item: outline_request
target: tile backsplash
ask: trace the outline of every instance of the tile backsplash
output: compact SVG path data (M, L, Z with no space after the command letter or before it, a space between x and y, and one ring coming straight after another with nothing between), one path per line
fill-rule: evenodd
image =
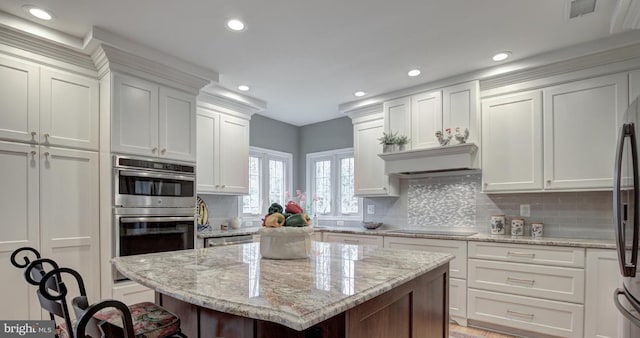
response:
M505 215L509 225L512 218L525 218L525 234L530 233L530 223L535 222L544 222L544 235L548 237L574 237L600 239L613 239L614 233L612 222L612 193L607 191L597 192L576 192L488 194L481 193L481 174L445 176L406 180L401 181L401 196L397 198L365 198L365 211L367 205L375 205L375 215L365 215L365 220L377 220L394 227L429 228L455 227L457 229L472 230L488 234L491 215ZM520 204L530 204L530 217L520 217Z

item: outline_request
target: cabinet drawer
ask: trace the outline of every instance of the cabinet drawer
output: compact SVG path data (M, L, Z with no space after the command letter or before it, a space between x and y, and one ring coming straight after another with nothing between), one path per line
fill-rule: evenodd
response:
M464 241L431 239L413 238L384 236L384 247L389 248L413 250L427 251L452 254L456 257L450 262L450 271L451 277L465 279L467 278L467 243Z
M450 292L449 297L449 305L450 317L460 323L460 321L466 319L467 311L467 301L466 297L467 289L467 284L466 280L454 278L450 278L449 282L450 284L449 288Z
M473 288L502 292L569 302L584 303L584 292L585 282L583 269L560 267L543 266L528 264L469 259L469 286Z
M583 248L578 248L554 246L523 245L519 244L507 244L484 242L469 242L468 253L469 258L475 258L492 260L507 261L547 265L551 265L583 268L585 264L585 252Z
M323 241L328 242L335 242L348 244L365 245L372 245L380 247L384 246L383 245L383 236L363 235L344 234L328 233L323 233Z
M584 306L575 304L540 299L479 290L468 289L468 315L469 319L530 331L547 335L566 337L583 337L583 322Z

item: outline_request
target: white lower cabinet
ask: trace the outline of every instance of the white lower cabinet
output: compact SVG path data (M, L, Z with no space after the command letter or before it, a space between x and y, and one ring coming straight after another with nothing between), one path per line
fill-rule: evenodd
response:
M613 294L615 289L621 287L622 283L619 271L619 267L617 253L615 250L594 249L587 249L586 258L587 263L586 268L585 318L585 332L584 337L618 337L620 333L619 331L618 322L620 315L613 302Z
M332 233L325 232L322 236L324 242L332 242L348 244L363 245L371 245L379 247L383 247L383 237L374 235L356 235L352 234Z
M466 298L467 284L467 241L414 238L398 237L384 236L384 247L388 248L414 250L427 251L452 254L456 257L450 263L450 285L449 292L450 318L463 326L467 326L467 302Z
M467 292L468 318L474 325L492 327L499 326L500 329L527 336L531 333L564 337L583 337L585 304L585 250L581 248L550 246L508 244L484 242L469 242L468 247L468 288Z
M155 294L154 290L139 284L132 281L124 281L126 282L121 282L114 285L112 291L112 298L121 301L127 305L130 305L143 302L155 302Z
M468 288L468 320L474 320L488 323L551 336L570 337L582 337L583 331L583 325L584 305L554 301L499 292L493 292Z
M59 265L75 269L82 275L90 299L98 299L100 287L99 253L98 192L98 154L93 152L0 141L0 181L4 194L0 194L0 234L0 266L2 270L0 277L0 300L13 306L0 307L0 319L41 319L41 314L35 288L27 284L22 271L10 265L9 257L13 250L25 246L30 246L40 251L42 256L55 260Z

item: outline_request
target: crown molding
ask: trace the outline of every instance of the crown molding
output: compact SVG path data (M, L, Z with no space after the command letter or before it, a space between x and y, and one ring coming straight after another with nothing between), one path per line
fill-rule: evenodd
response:
M184 74L176 78L184 80L188 77L194 78L192 81L199 82L203 81L207 83L219 81L219 74L213 70L190 63L179 58L174 57L156 49L144 45L113 33L98 27L92 27L92 30L85 36L84 41L85 48L93 55L100 53L99 49L110 49L106 51L108 59L117 58L117 61L123 61L134 62L126 66L145 72L151 71L162 77L166 77L170 78L175 76L179 73ZM118 50L127 55L115 55L111 50ZM204 86L199 86L198 90ZM169 68L164 70L161 68ZM201 79L197 81L195 79Z
M378 119L383 118L383 105L384 104L380 103L373 104L358 108L345 112L348 116L348 117L352 119L352 123L360 123Z
M9 28L0 26L0 43L2 51L7 54L34 62L52 67L74 71L82 74L95 76L96 69L90 56L83 53L57 44L43 38Z
M246 116L250 116L266 109L266 104L264 101L236 93L220 86L208 86L202 89L197 97L197 104L199 107L217 110L236 115L239 113Z
M474 80L480 80L480 89L484 90L512 83L516 81L525 81L596 66L631 58L633 53L637 53L637 47L640 40L640 31L634 30L610 36L602 39L591 41L541 54L493 67L478 70L401 89L393 92L385 93L362 100L343 103L338 106L339 111L344 113L371 105L402 97L438 89ZM639 53L632 57L640 57ZM577 60L577 64L573 64Z
M183 90L195 94L197 94L201 88L210 83L210 80L202 77L191 75L173 67L150 60L140 56L129 53L109 45L101 44L94 51L91 55L97 69L99 77L101 78L110 72L114 72L130 74L139 77Z
M19 17L0 11L0 25L15 31L24 33L48 41L48 42L80 52L84 49L84 44L83 39L73 36L51 28L41 25Z

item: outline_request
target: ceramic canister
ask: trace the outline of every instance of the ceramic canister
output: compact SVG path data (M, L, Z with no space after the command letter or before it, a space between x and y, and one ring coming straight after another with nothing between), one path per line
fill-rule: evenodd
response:
M491 216L491 234L505 234L505 216L503 215L495 215Z
M520 236L524 235L524 219L520 219L516 218L511 220L511 235L514 236Z
M543 236L543 223L532 223L531 226L531 237L537 238Z

